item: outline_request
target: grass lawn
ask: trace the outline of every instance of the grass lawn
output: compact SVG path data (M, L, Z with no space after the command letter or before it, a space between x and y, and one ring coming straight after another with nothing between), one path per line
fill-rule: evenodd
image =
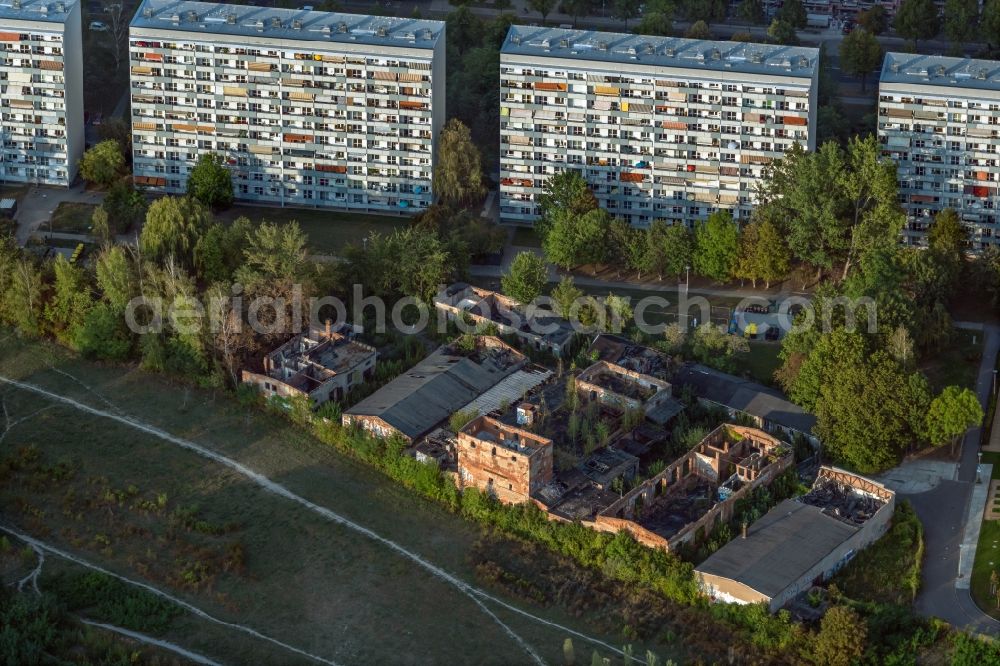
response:
M541 248L542 244L541 239L534 229L530 227L516 227L512 241L512 245L519 246L537 248Z
M928 361L922 364L920 368L926 375L932 388L936 393L949 384L974 389L975 387L982 350L983 332L956 328L953 340L945 349L931 357Z
M740 357L740 369L748 373L756 381L766 385L775 385L774 374L781 364L778 355L781 347L778 342L750 341L750 352Z
M71 202L61 202L54 212L51 221L51 230L55 232L82 234L89 234L92 228L91 219L93 212L96 207L94 204ZM48 231L48 225L43 225L43 230Z
M1000 571L1000 521L990 520L985 520L982 524L972 573L971 586L972 595L980 609L994 617L1000 619L1000 611L998 607L996 597L990 594L990 579L993 571Z
M143 431L1 384L0 397L12 424L0 449L0 521L113 570L160 586L216 616L239 623L339 663L525 663L529 659L517 644L465 595L387 547L283 497L271 494L236 471ZM373 470L344 457L275 416L238 403L226 393L193 388L127 367L87 363L45 342L25 342L0 329L0 372L98 408L126 415L218 452L282 484L290 491L386 537L468 583L477 580L470 554L481 533L479 528L406 491ZM162 637L214 658L230 663L296 663L299 658L265 643L186 616L170 625ZM563 632L492 604L491 610L552 664L561 661ZM621 645L621 621L614 617L577 619L557 603L541 608L495 593L535 614ZM664 657L675 657L679 646L652 646ZM596 633L589 623L601 619L616 630Z
M28 189L26 185L8 185L0 185L0 198L10 198L20 201L26 193Z
M385 235L391 234L394 230L406 227L409 223L410 217L382 216L336 211L308 209L248 206L244 205L236 205L216 216L223 221L231 221L242 216L248 217L252 222L267 221L279 223L297 222L309 238L309 244L313 251L319 254L339 254L347 244L359 243L373 232Z

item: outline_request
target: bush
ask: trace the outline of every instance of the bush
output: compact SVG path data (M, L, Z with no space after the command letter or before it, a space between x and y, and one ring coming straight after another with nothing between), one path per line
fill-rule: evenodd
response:
M139 632L158 634L166 630L175 616L181 615L182 609L171 602L148 591L130 586L120 580L99 572L89 572L77 574L59 574L47 585L67 607L71 611L86 609L97 618L105 622Z

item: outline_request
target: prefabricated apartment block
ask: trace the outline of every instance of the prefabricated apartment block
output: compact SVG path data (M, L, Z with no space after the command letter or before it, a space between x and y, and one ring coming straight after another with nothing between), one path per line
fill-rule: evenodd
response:
M200 154L210 151L221 155L231 170L236 199L273 205L336 208L382 213L411 212L425 208L433 201L431 186L436 139L445 117L445 29L444 22L171 0L144 0L131 24L129 40L135 183L157 192L185 193L188 174Z
M0 181L67 186L74 180L85 143L84 128L81 9L77 0L54 2L43 0L5 0L0 6L0 159Z
M512 25L501 50L501 220L526 225L537 218L545 181L560 170L577 169L585 178L603 208L640 228L657 219L690 224L718 209L729 209L739 220L749 217L762 169L796 143L807 149L815 149L819 50L813 48L696 40Z
M946 208L955 210L970 230L971 250L978 251L1000 241L1000 167L998 153L1000 146L1000 61L893 53L885 55L879 86L878 136L883 146L883 154L897 161L901 203L909 216L903 234L906 245L926 246L926 234L935 214Z

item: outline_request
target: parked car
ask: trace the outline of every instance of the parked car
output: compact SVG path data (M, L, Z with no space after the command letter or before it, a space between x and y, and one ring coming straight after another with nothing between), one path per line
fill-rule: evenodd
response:
M109 27L106 23L99 21L92 21L89 25L89 30L99 32L105 32L109 31Z

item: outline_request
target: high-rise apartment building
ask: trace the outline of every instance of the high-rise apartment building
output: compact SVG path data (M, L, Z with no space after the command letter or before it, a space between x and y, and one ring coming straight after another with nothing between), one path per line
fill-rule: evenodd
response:
M201 153L219 153L231 169L236 199L279 205L339 208L385 213L426 208L432 201L431 183L437 137L445 116L445 29L444 22L171 0L144 0L130 26L131 91L135 182L140 186L167 193L184 193L188 174Z
M0 181L68 186L74 180L85 143L84 130L81 10L77 0L6 0L0 7L0 146Z
M784 46L695 40L512 25L501 52L501 218L506 222L529 224L539 215L538 198L548 177L561 170L577 169L584 175L603 208L639 227L658 219L689 224L719 209L731 209L735 218L747 219L755 198L755 187L765 166L796 143L809 150L815 147L818 71L818 49Z
M937 213L946 208L955 210L970 230L971 250L976 251L1000 242L1000 153L1000 61L890 53L885 58L879 84L878 134L884 154L897 162L900 199L908 218L902 241L908 245L925 246L928 227Z

